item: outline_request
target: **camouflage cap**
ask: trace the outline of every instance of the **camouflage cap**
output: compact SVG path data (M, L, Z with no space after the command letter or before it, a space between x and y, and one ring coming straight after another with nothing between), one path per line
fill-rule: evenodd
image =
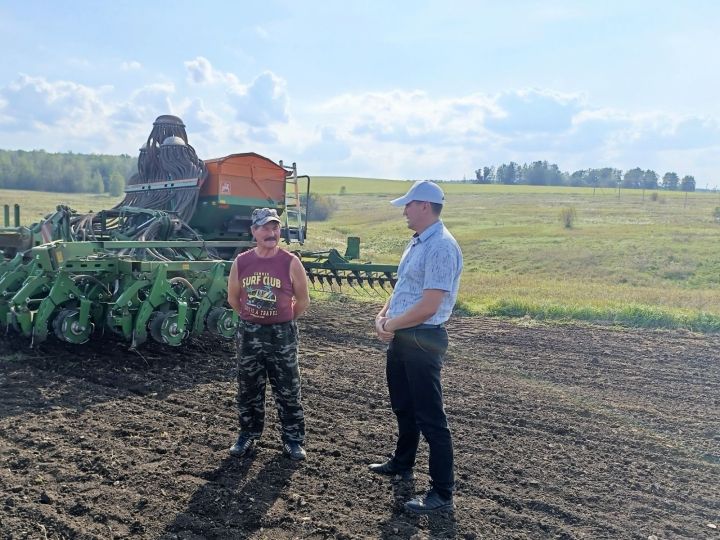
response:
M271 221L275 221L281 224L281 219L280 219L276 210L268 208L260 208L254 210L251 218L253 227L258 227L266 224Z

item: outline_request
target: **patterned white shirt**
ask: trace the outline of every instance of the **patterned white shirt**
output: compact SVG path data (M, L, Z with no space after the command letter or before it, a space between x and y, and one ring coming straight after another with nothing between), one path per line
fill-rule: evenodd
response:
M398 270L398 280L394 288L390 301L387 315L392 318L400 316L421 299L425 289L434 289L446 291L437 312L423 323L428 324L441 324L448 320L456 301L463 264L462 253L458 244L440 219L419 235L415 234L404 251Z

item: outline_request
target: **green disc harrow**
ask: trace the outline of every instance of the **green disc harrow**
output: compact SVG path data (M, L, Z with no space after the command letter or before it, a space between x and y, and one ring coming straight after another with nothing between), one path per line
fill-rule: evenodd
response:
M227 305L227 278L233 262L216 257L217 252L238 251L248 247L237 241L201 241L181 222L164 212L124 208L96 214L92 224L85 223L82 236L96 238L90 242L77 240L75 213L66 207L60 207L37 227L0 229L6 239L15 237L8 245L21 245L21 241L38 244L24 251L8 248L9 258L0 251L0 327L9 333L16 332L30 339L31 344L39 344L52 335L66 343L83 344L94 336L114 335L136 347L151 339L170 346L179 346L190 336L196 336L205 331L226 338L234 336L238 322L237 314ZM395 266L356 262L360 240L351 236L344 257L336 250L321 252L298 252L311 284L323 290L376 294L390 291L395 282ZM42 243L41 231L51 236L69 238ZM153 240L125 239L139 236ZM182 238L177 235L189 235L193 238Z
M145 342L149 336L161 343L178 347L188 336L199 334L206 330L224 337L231 337L237 325L237 316L227 305L227 276L231 263L219 260L190 260L174 261L136 260L120 252L141 249L160 250L181 247L187 251L208 249L205 242L156 241L152 242L67 242L57 241L31 249L32 258L26 261L18 256L0 265L0 317L8 331L16 331L38 343L44 341L51 331L61 341L78 344L88 341L93 333L113 333L128 341L135 347Z

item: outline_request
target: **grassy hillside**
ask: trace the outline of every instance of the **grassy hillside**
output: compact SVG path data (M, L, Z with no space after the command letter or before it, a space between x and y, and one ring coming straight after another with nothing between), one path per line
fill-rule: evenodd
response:
M461 244L466 260L460 295L460 307L469 312L493 315L614 322L647 327L681 327L706 331L720 331L720 226L713 218L714 209L720 205L718 193L644 193L640 191L579 188L453 184L443 184L448 200L442 218ZM406 228L401 209L393 208L387 201L404 193L411 183L385 180L318 177L312 179L312 191L333 197L339 207L328 222L311 222L307 249L343 248L347 235L361 236L363 258L377 262L397 262L411 232ZM61 202L82 211L110 208L118 199L95 195L68 195L0 190L0 204L21 202L25 224L36 220ZM574 209L576 217L572 227L565 228L560 215L567 208Z
M700 330L720 330L720 225L713 220L713 210L720 205L718 193L656 193L626 190L551 187L444 184L448 202L442 218L463 247L465 266L461 289L461 306L468 311L486 314L614 322L653 327L680 326ZM339 208L329 222L311 224L311 245L340 245L347 234L361 235L365 258L380 261L396 261L410 233L405 227L401 211L388 204L390 197L404 193L410 183L321 178L313 181L313 189L320 193L338 194L342 185L346 194L334 196ZM572 228L566 228L561 221L561 211L572 207L577 215Z

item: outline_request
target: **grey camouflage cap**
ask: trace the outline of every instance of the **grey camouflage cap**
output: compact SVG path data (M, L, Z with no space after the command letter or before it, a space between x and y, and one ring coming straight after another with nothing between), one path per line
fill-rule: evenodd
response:
M264 225L271 221L275 221L281 224L281 220L278 215L276 209L264 208L260 208L254 210L251 217L252 221L252 227L258 227Z

